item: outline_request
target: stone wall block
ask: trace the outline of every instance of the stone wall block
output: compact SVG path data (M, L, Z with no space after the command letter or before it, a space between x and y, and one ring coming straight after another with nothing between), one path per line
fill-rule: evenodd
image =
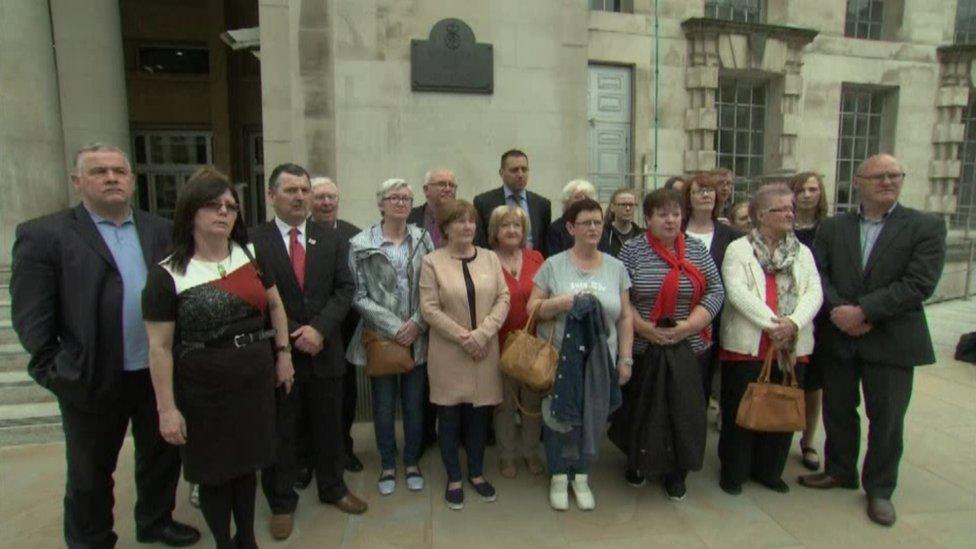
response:
M788 72L784 77L784 84L783 95L795 96L799 96L802 94L803 84L803 80L801 75Z
M969 91L967 87L959 86L945 86L938 89L936 107L965 107L968 103L969 95Z
M721 34L718 39L718 55L721 66L726 69L747 69L750 67L749 62L749 51L747 39L746 35L736 35Z
M692 108L685 111L685 127L687 131L702 130L711 130L713 131L717 129L717 110L713 108Z
M782 116L782 125L781 136L795 136L799 133L799 129L801 124L800 118L797 114L785 113Z
M690 150L684 152L684 172L690 172L707 171L715 168L717 164L717 155L715 151L711 150L700 150L696 151Z
M961 123L947 123L942 123L936 124L933 130L933 143L960 143L963 141L965 132L965 125Z
M930 161L928 178L933 179L954 179L959 177L961 173L961 162L957 160L936 160L931 162Z
M719 72L718 67L708 66L687 67L686 74L686 90L705 88L716 89L718 86Z
M787 60L787 44L781 40L771 39L766 40L764 55L758 68L764 71L776 73L784 73Z

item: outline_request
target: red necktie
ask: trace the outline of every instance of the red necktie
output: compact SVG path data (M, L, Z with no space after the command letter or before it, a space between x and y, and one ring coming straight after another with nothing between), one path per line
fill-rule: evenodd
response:
M289 232L290 237L289 248L291 263L297 281L300 288L304 290L305 266L305 251L304 247L299 241L299 230L293 226Z

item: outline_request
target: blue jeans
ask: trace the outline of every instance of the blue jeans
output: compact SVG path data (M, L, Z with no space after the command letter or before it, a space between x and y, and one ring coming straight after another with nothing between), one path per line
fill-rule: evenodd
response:
M487 429L493 410L492 406L475 406L466 403L449 406L438 406L438 440L447 475L448 482L460 482L462 478L459 453L462 436L467 457L468 479L482 476Z
M405 444L404 445L403 462L406 467L416 466L422 453L423 415L424 391L426 380L426 364L419 364L405 374L374 377L370 378L376 444L380 455L382 470L395 469L397 453L395 426L397 387L399 387Z
M550 475L567 474L571 480L576 473L583 474L587 474L589 469L589 464L582 460L577 460L571 461L562 457L563 442L557 433L552 430L543 422L543 441L547 460L547 464Z

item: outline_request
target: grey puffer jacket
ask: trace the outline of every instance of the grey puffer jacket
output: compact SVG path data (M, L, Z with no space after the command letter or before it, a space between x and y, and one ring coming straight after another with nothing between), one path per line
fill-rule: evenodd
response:
M376 225L370 226L353 237L350 241L349 264L356 286L352 304L362 317L348 345L346 359L353 365L366 365L366 355L362 340L362 332L365 325L391 340L405 321L412 320L420 327L421 335L414 341L412 349L416 364L426 363L427 350L427 325L420 313L419 277L423 256L435 249L428 232L408 223L407 228L411 237L413 255L408 273L409 304L401 304L396 292L397 284L396 273L390 260L373 242L372 233Z

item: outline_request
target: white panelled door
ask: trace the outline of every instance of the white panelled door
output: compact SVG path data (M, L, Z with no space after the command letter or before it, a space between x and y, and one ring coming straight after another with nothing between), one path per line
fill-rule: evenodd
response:
M588 70L588 111L589 131L588 136L589 178L596 187L601 201L607 202L614 190L623 186L632 186L631 167L632 104L631 69L627 67L590 64Z

